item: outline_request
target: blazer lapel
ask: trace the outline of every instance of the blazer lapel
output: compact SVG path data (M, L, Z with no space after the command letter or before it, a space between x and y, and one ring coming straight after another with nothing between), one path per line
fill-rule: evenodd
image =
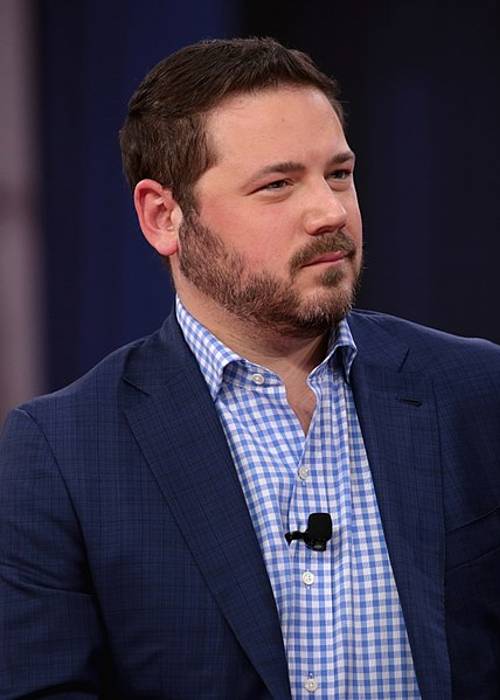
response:
M123 406L130 425L174 517L221 610L242 647L274 698L290 698L288 674L279 620L272 591L258 543L226 441L208 390L194 358L185 343L172 316L166 323L160 335L136 353L127 370L125 380L129 385L124 393Z
M352 369L353 392L371 469L386 540L398 590L422 697L442 700L451 697L451 680L445 628L444 593L444 554L445 540L438 427L434 395L430 380L420 372L403 372L403 365L411 365L408 347L381 329L376 322L354 315L349 321L359 352Z

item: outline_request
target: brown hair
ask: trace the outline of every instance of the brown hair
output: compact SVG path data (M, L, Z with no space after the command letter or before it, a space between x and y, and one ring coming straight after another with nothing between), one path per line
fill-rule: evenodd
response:
M316 87L325 94L343 124L343 110L339 101L336 82L321 72L307 54L286 48L272 38L246 38L240 39L202 41L184 48L161 61L146 76L130 100L128 114L119 135L125 174L132 189L141 179L152 178L170 189L185 214L195 206L192 190L197 180L214 162L215 157L208 147L204 127L204 117L227 97L283 85L300 85Z

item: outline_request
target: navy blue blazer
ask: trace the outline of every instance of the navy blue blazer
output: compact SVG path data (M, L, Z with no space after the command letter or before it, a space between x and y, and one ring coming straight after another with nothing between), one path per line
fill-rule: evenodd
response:
M41 397L14 411L7 422L0 448L0 698L84 698L289 700L290 694L285 654L271 587L224 435L199 368L172 315L158 333L115 352L76 383L50 396ZM458 338L380 314L354 311L348 318L359 352L352 371L353 390L423 700L457 698L480 700L500 698L500 348L488 342Z

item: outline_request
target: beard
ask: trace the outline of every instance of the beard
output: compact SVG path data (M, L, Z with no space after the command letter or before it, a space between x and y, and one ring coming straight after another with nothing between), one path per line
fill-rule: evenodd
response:
M182 223L179 232L180 247L179 254L179 267L182 274L192 285L227 311L262 331L269 330L275 333L305 337L311 337L324 333L341 320L351 309L359 283L361 265L355 263L356 246L350 237L342 230L318 235L292 257L289 263L289 280L284 280L268 271L249 272L249 265L244 255L228 247L214 231L202 224L195 213L191 213ZM318 256L330 252L344 252L347 258L352 278L350 282L344 266L328 268L319 275L320 289L310 298L304 300L292 284L302 267Z

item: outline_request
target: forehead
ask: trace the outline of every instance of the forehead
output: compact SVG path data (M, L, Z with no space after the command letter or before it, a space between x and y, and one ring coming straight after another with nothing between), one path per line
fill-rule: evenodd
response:
M250 165L277 158L302 159L308 154L323 154L327 150L329 158L337 151L346 149L347 145L340 121L328 99L321 91L312 87L279 87L229 98L207 115L206 132L209 145L216 157L216 165L223 165L231 162Z

